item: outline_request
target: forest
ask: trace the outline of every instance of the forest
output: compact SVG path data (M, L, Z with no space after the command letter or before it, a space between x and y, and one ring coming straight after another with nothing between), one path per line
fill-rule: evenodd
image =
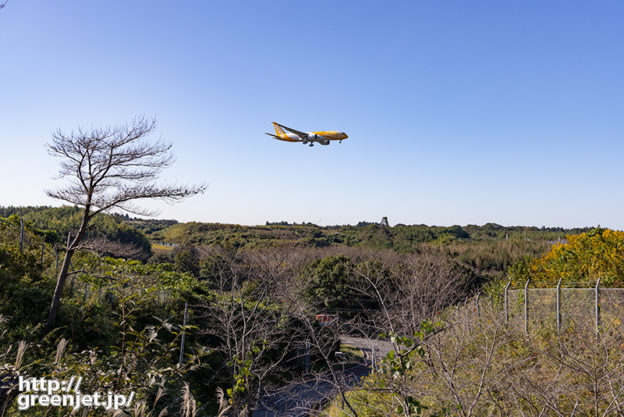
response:
M581 329L571 326L555 340L546 328L523 343L517 329L501 324L500 291L507 282L519 289L529 277L535 287L553 287L562 275L570 286L590 285L601 275L605 286L622 286L624 233L605 229L572 229L500 226L495 224L444 227L368 224L320 227L312 224L273 224L250 226L157 220L101 213L94 219L86 240L99 243L78 249L73 257L55 326L51 331L45 326L65 245L64 236L79 227L80 207L0 207L0 395L0 415L39 415L37 409L17 410L15 382L18 375L46 376L63 380L80 374L83 392L135 392L134 406L123 411L126 415L170 415L225 416L256 415L271 408L267 401L286 388L316 381L322 401L296 406L319 415L363 416L402 415L522 415L538 408L546 415L568 415L571 409L595 410L591 416L619 409L619 388L606 389L617 381L620 356L612 355L584 369L578 362L580 356L612 351L621 341L614 326L599 345L568 342L582 338ZM345 337L382 341L393 348L378 361L371 375L356 383L345 380L345 367L369 366L366 351L343 342ZM492 303L482 303L478 317L470 307L477 293ZM572 391L559 395L564 380L584 381ZM557 370L548 381L535 380L537 369ZM45 415L66 415L63 408L48 408ZM591 386L599 367L607 375ZM509 373L522 382L509 389ZM94 408L90 415L107 414Z

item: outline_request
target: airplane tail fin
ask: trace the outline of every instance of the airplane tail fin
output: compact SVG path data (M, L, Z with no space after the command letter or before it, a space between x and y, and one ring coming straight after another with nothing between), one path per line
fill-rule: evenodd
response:
M277 136L283 137L286 136L286 132L284 130L278 123L274 122L273 123L274 127L277 134Z

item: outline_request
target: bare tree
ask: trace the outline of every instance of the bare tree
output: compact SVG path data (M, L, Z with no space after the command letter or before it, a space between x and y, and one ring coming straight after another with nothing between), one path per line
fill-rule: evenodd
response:
M368 299L369 307L364 309L362 315L368 322L367 336L376 337L380 334L412 335L421 330L421 325L424 320L431 320L448 306L464 300L474 287L476 278L470 271L443 257L430 254L418 254L407 257L403 262L392 268L376 262L361 263L353 271L358 279L354 281L350 290L362 300Z
M308 372L298 380L293 381L285 392L291 391L290 397L282 395L282 399L289 401L291 409L284 415L290 415L295 412L309 414L320 404L328 403L338 398L341 412L345 416L358 417L359 413L347 395L348 391L354 389L359 383L359 378L364 374L368 373L368 368L362 365L356 366L352 361L342 362L335 355L335 351L340 345L340 335L352 332L357 325L354 320L336 319L328 326L320 326L315 317L315 313L296 299L292 300L290 313L296 317L303 325L305 329L310 359L311 363Z
M221 281L212 299L197 306L198 316L202 323L200 333L208 337L214 344L214 351L221 356L224 368L215 373L215 379L220 375L228 375L226 383L231 383L231 406L222 415L251 416L254 408L265 391L270 381L275 379L287 369L294 343L302 338L301 331L286 314L286 310L279 308L269 296L269 285L261 274L253 281L236 282L242 278L235 266L228 275L232 278L232 282Z
M175 201L203 192L206 186L161 185L156 182L161 171L173 162L170 144L159 141L150 142L146 139L155 129L155 120L137 116L131 123L121 126L87 130L80 129L67 135L59 130L54 133L52 141L48 146L49 154L62 159L59 178L68 178L68 184L55 190L47 191L48 196L68 202L84 208L82 219L75 236L68 236L65 255L59 274L46 325L46 330L51 330L54 325L72 256L80 247L91 220L100 213L114 209L118 209L136 214L148 215L154 213L138 208L132 204L135 200L150 199L159 199L167 201Z

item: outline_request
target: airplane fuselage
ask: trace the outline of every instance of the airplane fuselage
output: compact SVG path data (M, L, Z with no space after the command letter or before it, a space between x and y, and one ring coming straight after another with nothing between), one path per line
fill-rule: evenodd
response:
M342 132L332 131L319 131L317 132L305 132L308 136L308 138L302 140L298 135L291 133L286 133L280 136L281 139L289 141L296 142L309 143L316 142L320 143L324 145L328 145L330 140L343 140L349 138L346 134Z
M347 134L343 132L335 131L302 132L274 122L276 134L267 134L279 140L290 142L300 142L304 144L308 144L312 147L315 142L323 145L329 145L330 141L335 140L341 141L348 138Z

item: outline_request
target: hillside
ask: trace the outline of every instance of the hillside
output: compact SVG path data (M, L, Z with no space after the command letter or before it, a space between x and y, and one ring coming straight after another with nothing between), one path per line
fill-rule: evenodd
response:
M552 242L564 239L566 235L574 235L592 230L589 228L576 228L516 226L507 227L491 223L483 225L449 226L407 225L384 226L378 223L361 222L357 225L318 226L310 223L302 224L289 224L284 222L277 224L268 223L262 226L247 226L227 224L191 222L185 223L175 223L171 221L133 219L127 221L148 231L150 238L180 244L211 245L232 245L236 247L259 247L296 245L300 246L323 247L334 245L359 246L374 249L393 249L398 251L407 252L416 250L421 243L441 243L475 241L521 240L539 242Z
M7 207L0 207L0 217L18 216L27 224L47 235L47 240L63 245L69 232L75 232L78 228L81 218L81 209L75 206L52 207L44 206L24 206L18 207L11 206ZM151 245L145 234L135 228L132 224L112 215L103 214L95 217L91 224L87 235L91 237L104 237L112 241L135 246L141 249L138 259L147 259L151 254Z
M335 351L351 364L361 362L361 352L339 343L344 336L377 338L382 334L413 335L423 331L423 321L442 316L478 293L500 288L511 266L532 265L552 257L553 241L574 230L499 226L495 225L451 227L397 225L393 227L363 222L355 226L318 226L310 224L275 224L248 226L138 219L116 215L97 216L89 236L149 243L158 248L150 259L134 260L111 257L102 252L80 249L73 257L55 331L48 333L43 328L56 283L64 234L76 227L79 210L73 207L11 207L0 210L7 216L0 223L0 381L9 385L19 375L49 375L63 380L75 375L84 376L84 389L136 393L137 405L156 415L165 412L179 417L186 414L179 410L192 399L197 406L196 415L212 417L229 406L233 416L258 405L258 397L307 378L328 379L328 372L342 366ZM588 239L610 239L604 247L619 250L622 234L596 230L577 238L568 234L570 242L584 242ZM8 397L8 416L22 415L11 401L17 393L4 393L0 385L0 405ZM368 382L371 392L389 381L381 374ZM426 391L421 401L428 406L439 407ZM347 398L363 409L369 406L349 393ZM338 379L328 381L335 389L345 390ZM24 222L24 240L20 248L20 217ZM395 406L369 395L382 408ZM48 415L64 416L64 409L51 409ZM216 401L219 390L223 391L227 403ZM605 273L621 270L605 263ZM584 244L567 244L565 248L583 248ZM431 392L443 389L431 382ZM318 317L332 319L327 326ZM342 411L328 410L340 416Z

